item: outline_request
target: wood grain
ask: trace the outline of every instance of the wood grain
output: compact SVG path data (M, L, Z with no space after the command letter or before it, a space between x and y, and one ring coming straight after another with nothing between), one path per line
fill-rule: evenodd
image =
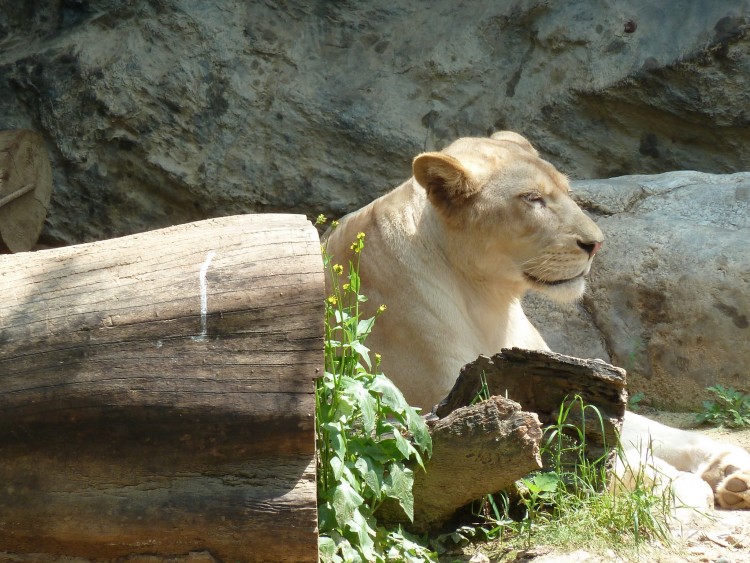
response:
M108 241L32 253L0 256L0 457L0 545L5 551L97 558L123 557L141 553L175 558L202 550L223 561L316 561L317 555L313 380L323 367L324 280L318 233L302 215L251 215L205 221Z

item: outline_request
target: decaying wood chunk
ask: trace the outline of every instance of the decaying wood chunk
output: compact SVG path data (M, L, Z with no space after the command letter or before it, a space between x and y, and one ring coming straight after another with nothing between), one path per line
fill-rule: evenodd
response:
M458 509L488 493L492 493L507 488L516 480L541 467L539 444L542 434L541 426L535 414L522 411L520 405L502 397L491 397L490 399L473 405L457 408L440 419L429 421L433 445L433 455L426 463L426 472L415 468L414 503L414 524L408 523L402 512L391 503L381 512L385 519L406 524L412 530L423 532L440 529Z
M490 394L506 396L519 403L524 410L537 413L542 424L546 426L555 422L563 402L572 400L576 395L580 396L585 404L593 406L600 412L604 425L603 430L592 410L587 412L585 428L590 455L595 458L601 455L603 450L615 447L627 404L626 379L625 371L600 360L576 358L550 352L524 350L513 347L491 357L482 356L464 367L448 397L435 408L437 417L443 417L457 408L470 403L481 387L481 377L485 378ZM580 425L581 420L580 411L573 409L567 422Z
M387 503L381 512L386 520L397 521L418 532L438 531L457 510L486 494L506 489L516 480L541 467L539 451L543 427L555 422L562 404L577 395L600 412L603 426L592 411L587 411L583 426L580 410L571 409L567 422L585 428L588 455L595 459L607 452L613 452L626 407L625 371L600 361L574 358L552 353L509 349L491 357L482 356L463 368L449 396L437 406L428 420L433 441L433 456L426 464L426 473L415 467L414 506L414 523L409 523L395 504ZM486 382L491 399L473 404L482 389L482 379Z

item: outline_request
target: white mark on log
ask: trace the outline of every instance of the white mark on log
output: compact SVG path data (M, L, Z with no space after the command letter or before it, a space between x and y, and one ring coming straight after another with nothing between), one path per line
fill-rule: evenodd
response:
M199 276L200 287L201 309L201 332L197 337L193 337L193 340L200 341L205 341L207 338L207 291L206 274L212 260L215 255L215 251L210 251L207 255L200 269Z

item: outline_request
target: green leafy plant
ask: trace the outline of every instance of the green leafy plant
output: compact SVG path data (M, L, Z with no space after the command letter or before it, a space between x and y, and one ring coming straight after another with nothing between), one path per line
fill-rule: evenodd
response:
M629 396L628 403L628 410L635 412L641 411L641 403L645 397L644 393L639 391Z
M698 422L719 426L724 426L734 428L742 428L750 426L750 395L731 388L726 388L720 385L716 385L706 388L715 396L715 400L707 400L703 402L703 409L696 416Z
M527 547L531 547L532 533L532 525L537 525L542 517L544 522L548 522L547 513L542 511L546 509L554 508L554 502L558 495L561 483L561 475L554 472L542 472L521 480L521 503L527 508L527 513L523 523L527 533Z
M386 498L395 499L409 518L413 518L413 465L423 468L423 455L431 455L431 441L426 425L415 409L409 406L396 386L379 370L380 358L376 353L373 361L364 342L372 329L377 316L386 312L382 304L373 317L364 318L360 307L367 299L361 292L359 273L359 256L364 246L365 234L360 232L352 245L354 260L347 265L333 264L324 249L324 261L333 290L326 300L325 373L316 383L316 423L318 454L319 550L321 562L431 561L435 555L401 529L387 530L377 523L376 510Z

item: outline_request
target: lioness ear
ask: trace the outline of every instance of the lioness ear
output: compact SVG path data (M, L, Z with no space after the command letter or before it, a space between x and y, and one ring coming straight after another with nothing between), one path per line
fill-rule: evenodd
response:
M526 138L519 134L511 131L502 131L492 134L491 138L495 140L506 141L514 143L533 155L538 157L539 156L537 151Z
M459 202L480 191L481 187L478 182L474 181L469 172L456 158L440 153L435 152L431 153L424 153L416 157L413 162L413 171L415 179L426 191L428 197L432 204L441 209Z

